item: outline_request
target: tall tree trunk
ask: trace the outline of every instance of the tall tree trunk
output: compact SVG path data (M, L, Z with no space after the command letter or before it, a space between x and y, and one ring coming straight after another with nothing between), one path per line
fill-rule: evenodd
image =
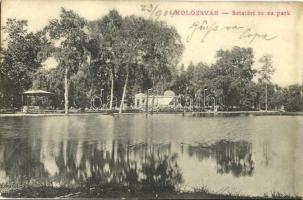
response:
M112 68L111 79L111 86L110 101L110 105L109 109L112 110L113 98L114 84L114 72Z
M265 109L267 112L268 108L268 100L267 87L267 83L264 84L266 84L265 87L266 85L265 98Z
M151 108L151 113L153 113L154 102L155 96L154 92L155 84L155 80L153 75L152 91L152 95Z
M128 80L129 72L127 71L126 79L125 82L123 90L122 100L121 101L119 110L119 114L121 114L123 110L124 101L125 97L126 91Z
M68 110L69 103L68 98L68 68L66 65L65 69L64 80L65 91L64 95L65 103L65 115L67 115L69 111Z
M194 112L195 106L195 97L193 97L192 100L192 108Z

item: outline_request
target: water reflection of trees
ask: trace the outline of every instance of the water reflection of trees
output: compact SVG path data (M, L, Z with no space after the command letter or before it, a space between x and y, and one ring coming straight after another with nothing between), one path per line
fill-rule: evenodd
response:
M208 144L194 145L196 146L190 145L183 145L181 151L182 152L186 151L190 157L194 156L201 160L201 159L210 158L216 160L217 168L217 172L222 174L226 174L230 173L236 176L252 176L254 168L254 163L252 159L252 144L248 142L244 141L236 141L236 142L225 140L221 140L214 143Z
M57 144L51 143L44 146L41 141L33 145L32 141L19 139L6 144L4 152L4 169L11 182L22 184L37 182L45 184L68 187L76 187L97 188L100 186L109 185L126 187L132 190L138 190L157 191L161 190L170 191L174 190L182 181L182 175L177 162L177 154L170 154L170 144L150 144L144 143L136 144L122 143L118 140L113 140L111 145L98 141L93 142L72 140L67 140L61 141ZM56 164L53 172L46 165L52 162Z
M86 141L79 139L75 140L71 139L45 140L27 137L25 138L11 139L3 142L1 170L5 171L6 176L10 182L24 185L27 184L71 187L100 188L106 185L119 186L136 191L172 191L182 183L182 174L179 166L177 162L177 154L171 153L171 144L153 144L149 142L134 143L119 140L101 141ZM217 173L232 174L235 176L247 176L252 175L254 168L254 164L252 158L252 147L251 143L244 141L233 142L233 141L222 140L214 143L197 145L183 145L181 151L199 159L204 159L209 158L216 161Z
M3 154L3 161L2 165L7 177L9 178L9 183L25 184L29 183L43 185L47 182L44 178L48 176L48 174L44 167L43 163L40 162L39 157L40 149L33 150L31 146L29 146L28 140L20 139L13 139L4 144L5 146Z

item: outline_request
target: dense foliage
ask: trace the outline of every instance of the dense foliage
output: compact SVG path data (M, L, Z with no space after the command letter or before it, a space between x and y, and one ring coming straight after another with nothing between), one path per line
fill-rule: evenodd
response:
M39 52L43 49L49 46L49 42L44 36L42 32L33 33L29 33L26 31L27 23L25 20L8 19L5 26L2 29L4 34L7 35L7 39L4 44L8 47L1 49L0 66L0 94L1 102L0 106L20 106L21 102L20 93L25 90L29 89L32 85L32 77L38 69L42 67L43 56L39 56Z
M274 72L271 56L266 55L260 59L261 70L257 71L252 67L255 61L253 49L249 48L234 47L228 50L217 50L215 63L211 64L201 63L196 64L190 63L188 67L181 64L181 68L177 69L184 47L180 37L175 28L161 21L150 20L135 16L122 17L116 10L112 10L106 15L96 21L88 21L73 11L62 9L59 18L51 20L41 31L34 33L26 31L27 22L23 20L9 19L3 29L7 39L4 43L1 53L0 72L0 108L21 108L21 94L25 91L31 89L40 89L54 92L53 107L62 109L66 101L66 106L78 108L89 108L91 96L102 93L103 102L110 110L115 105L119 105L122 112L124 103L133 104L133 94L151 89L153 94L162 94L165 90L170 89L183 98L187 106L196 107L218 105L220 110L244 110L281 109L282 105L288 111L303 111L302 98L302 85L293 85L286 88L282 88L271 83L271 76ZM50 58L54 58L58 64L54 69L47 69L43 67L44 61Z
M272 83L268 79L267 86L260 78L257 82L252 79L257 76L257 71L251 68L251 64L246 65L242 64L235 64L236 62L245 63L245 61L252 64L252 50L236 47L231 50L223 51L222 50L218 51L219 57L216 63L210 66L204 63L199 63L195 65L191 63L185 70L182 67L178 76L174 79L174 83L172 89L179 94L184 94L190 97L187 101L187 106L198 107L203 107L204 96L205 94L205 102L206 106L213 106L214 102L219 105L221 110L265 110L266 108L265 96L267 91L268 101L268 110L280 110L284 108L287 111L303 111L303 92L302 94L303 86L296 84L284 88ZM249 55L242 55L246 58L232 58L239 55L239 51ZM228 55L228 57L223 57L222 54Z

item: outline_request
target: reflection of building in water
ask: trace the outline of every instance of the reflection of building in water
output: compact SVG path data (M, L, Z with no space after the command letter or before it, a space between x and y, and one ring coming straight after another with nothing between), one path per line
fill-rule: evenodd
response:
M186 151L190 157L195 156L200 159L210 158L216 160L217 168L217 173L227 173L225 174L231 173L235 176L241 176L252 175L254 168L254 163L252 159L252 144L248 142L244 141L240 141L234 142L232 141L222 140L213 144L199 145L194 146L190 145L183 145L181 151L182 152Z
M182 182L182 176L177 161L177 156L170 154L171 144L148 144L144 143L136 144L126 144L114 139L110 147L106 146L106 142L97 141L93 142L83 141L79 145L79 140L61 140L44 143L39 140L35 140L35 145L29 145L32 141L19 139L19 141L11 141L15 143L14 144L7 142L4 147L4 164L3 169L10 181L19 184L29 184L36 183L55 186L86 186L91 187L109 184L117 184L123 186L127 186L144 190L157 190L161 189L168 190L172 190ZM49 167L45 166L54 162L56 166L54 171Z
M218 148L216 150L216 158L218 166L218 169L217 169L219 173L230 173L230 172L235 176L239 176L252 175L254 167L253 168L252 153L252 148L251 143L245 142L235 142L225 141L221 141L217 143Z

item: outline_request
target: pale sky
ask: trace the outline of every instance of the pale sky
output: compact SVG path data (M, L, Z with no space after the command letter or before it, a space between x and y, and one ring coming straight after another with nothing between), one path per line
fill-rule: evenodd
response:
M302 5L287 3L233 3L185 2L175 2L171 1L167 2L153 1L146 2L140 1L116 1L60 0L47 1L37 0L5 0L2 3L1 22L5 24L7 18L11 18L24 19L28 20L28 31L36 31L44 27L50 19L59 17L60 7L76 11L79 15L89 20L93 20L100 18L108 13L110 9L117 9L121 16L134 15L166 21L170 26L175 26L185 45L185 49L180 63L187 65L191 60L195 63L204 62L209 64L214 63L216 51L221 48L226 49L230 49L234 46L247 47L253 47L256 63L252 66L257 69L261 65L257 62L262 55L271 54L273 57L273 65L276 69L272 81L282 86L285 86L296 83L302 83L302 65L303 67L302 34L303 21L302 12ZM185 12L198 11L203 14L217 11L218 15L207 16L203 15L181 15ZM186 40L193 29L190 28L194 22L203 26L193 34L191 40ZM254 16L247 16L232 15L233 11L235 12L239 11L254 14ZM175 10L179 10L179 15L172 16L168 14L165 17L165 11ZM153 11L152 13L142 9L141 5L145 5ZM256 37L250 44L253 34L259 34L260 37ZM264 16L258 16L258 11L262 11ZM237 30L226 30L232 26ZM277 16L277 12L285 14L281 16ZM51 65L54 61L50 60L47 64ZM250 38L246 38L247 35L251 33ZM266 13L272 12L272 16ZM206 36L207 30L211 30ZM261 38L262 34L266 39ZM153 7L149 7L151 3ZM217 28L216 32L213 28ZM250 32L246 31L250 28ZM205 36L202 43L203 36Z

